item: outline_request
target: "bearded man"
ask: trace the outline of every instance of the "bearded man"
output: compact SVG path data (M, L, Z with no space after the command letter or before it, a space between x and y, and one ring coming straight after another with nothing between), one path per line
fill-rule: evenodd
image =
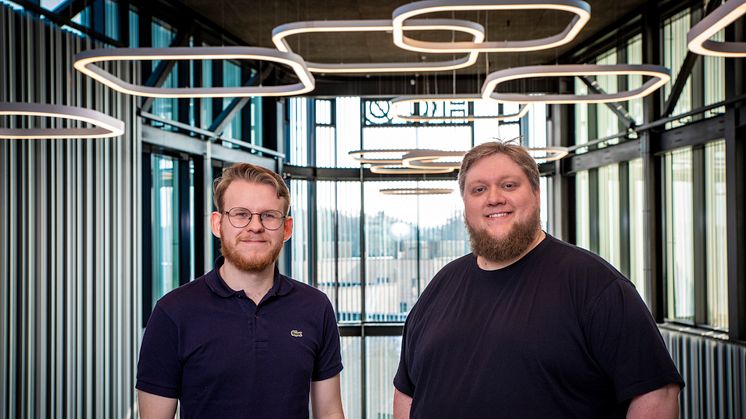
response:
M678 417L678 395L683 382L671 359L654 320L630 281L597 255L554 238L541 230L539 176L537 164L521 146L492 142L477 146L465 155L458 178L473 253L449 263L432 280L407 318L403 336L400 363L394 382L394 418L659 418Z
M293 221L288 214L290 203L289 191L281 178L269 170L248 164L237 164L228 168L214 184L214 200L217 210L211 214L211 232L221 240L222 257L218 258L215 269L197 279L170 292L157 302L144 333L137 373L139 411L142 418L173 418L179 400L181 418L309 418L309 392L314 418L343 419L339 374L342 369L339 337L335 314L327 297L319 290L280 274L276 264L282 245L291 237Z

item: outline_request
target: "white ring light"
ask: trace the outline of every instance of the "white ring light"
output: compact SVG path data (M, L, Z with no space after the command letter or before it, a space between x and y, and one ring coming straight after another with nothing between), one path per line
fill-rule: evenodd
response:
M526 104L521 104L517 113L504 115L466 115L462 117L447 116L425 116L408 114L408 106L412 104L433 101L455 101L476 102L484 100L482 97L470 94L458 95L431 95L411 97L398 97L391 100L394 112L394 118L410 122L438 122L461 121L494 120L498 121L521 118L530 110Z
M428 72L454 70L473 65L477 60L479 51L469 51L467 56L454 60L434 62L368 63L353 63L335 64L306 62L309 71L317 73L379 73L402 72ZM310 21L296 22L280 25L272 30L272 40L278 50L285 52L292 52L291 48L285 38L292 35L310 33L345 32L384 32L393 30L392 20L333 20L331 21ZM447 30L464 32L473 35L473 42L480 42L484 40L484 29L481 25L469 21L450 19L433 19L431 20L414 20L409 22L404 26L404 30Z
M565 157L569 153L569 149L564 147L538 147L534 148L526 148L529 154L539 163L544 163L559 160ZM534 155L534 153L544 153L541 155Z
M27 116L61 118L89 123L96 127L89 128L0 128L0 138L5 139L60 139L93 138L104 138L120 136L124 133L124 122L97 111L78 107L35 103L10 103L0 102L0 115L15 116Z
M490 73L487 77L482 87L482 98L491 99L506 103L545 103L552 104L603 103L625 101L643 97L651 93L665 84L670 80L670 70L662 66L650 65L633 65L627 64L603 65L580 64L582 65L548 65L511 68ZM639 75L652 77L638 88L624 92L582 95L570 94L543 94L539 95L512 93L498 93L494 92L498 85L507 81L539 77L583 76L584 75Z
M302 58L296 54L274 50L269 48L247 47L174 47L170 48L112 48L88 50L75 55L74 67L79 71L119 92L132 95L159 98L235 97L266 96L281 96L300 95L312 91L315 87L314 78L308 71ZM162 60L258 60L274 62L290 66L299 79L299 83L275 86L206 87L189 87L171 88L136 85L126 82L95 64L110 61L131 61L141 60L147 61Z
M379 165L394 164L398 165L401 164L403 156L411 152L413 149L371 149L367 150L354 150L347 153L356 160L362 163L376 164ZM371 156L379 156L379 155L384 157L384 158L371 158ZM385 156L397 156L393 158L386 158Z
M406 167L398 167L383 165L375 165L370 167L371 172L375 174L444 174L453 172L455 170L452 168L443 168L421 169L417 169Z
M724 57L746 57L746 42L722 42L709 40L710 38L730 24L738 18L746 14L746 0L730 0L725 2L691 28L687 35L688 49L697 54Z
M590 6L586 2L579 0L470 0L428 0L411 3L395 9L393 13L393 34L394 44L403 49L413 51L438 53L451 52L518 52L533 51L554 48L571 42L590 19ZM437 12L470 11L475 10L556 10L565 11L576 14L568 25L561 33L541 39L518 41L470 42L429 42L412 39L404 35L404 23L407 19L424 14Z
M454 190L451 188L385 188L379 190L380 193L386 195L444 195L451 194Z
M402 164L405 167L422 170L425 169L446 169L455 170L460 168L462 159L466 152L462 151L419 150L414 150L403 157ZM460 160L458 162L446 161L449 158L455 158Z

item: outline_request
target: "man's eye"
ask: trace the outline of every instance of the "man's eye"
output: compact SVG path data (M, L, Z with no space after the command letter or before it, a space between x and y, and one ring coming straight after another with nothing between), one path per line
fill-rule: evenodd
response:
M241 218L248 218L250 215L250 213L245 211L239 211L234 213L234 217Z
M279 217L277 214L273 213L262 213L261 216L262 219L267 220L271 220L279 218Z
M485 189L486 188L479 186L481 187L477 187L473 189L473 192L476 193L480 193L484 191Z

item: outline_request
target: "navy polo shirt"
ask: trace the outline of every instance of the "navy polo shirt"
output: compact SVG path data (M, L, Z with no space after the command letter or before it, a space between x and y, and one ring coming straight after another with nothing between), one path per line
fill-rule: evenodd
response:
M282 275L276 268L273 286L258 306L241 291L231 290L217 271L224 261L220 258L215 269L201 277L170 292L158 301L145 329L138 365L136 388L149 393L181 400L181 418L309 418L309 383L334 377L342 370L339 334L333 309L326 295L315 288Z

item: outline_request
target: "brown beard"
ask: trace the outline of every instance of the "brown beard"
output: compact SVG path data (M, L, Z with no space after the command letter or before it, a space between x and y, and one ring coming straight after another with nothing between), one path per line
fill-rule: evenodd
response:
M516 259L524 253L536 238L537 232L541 227L540 212L538 207L532 216L524 222L515 224L508 233L506 237L502 239L497 239L490 234L486 229L475 229L466 221L467 228L473 253L490 261L500 263L509 262Z
M221 252L225 259L241 271L248 272L261 272L273 264L277 261L282 247L282 243L274 248L264 256L251 255L247 256L238 251L236 245L232 246L226 245L225 240L221 239Z

